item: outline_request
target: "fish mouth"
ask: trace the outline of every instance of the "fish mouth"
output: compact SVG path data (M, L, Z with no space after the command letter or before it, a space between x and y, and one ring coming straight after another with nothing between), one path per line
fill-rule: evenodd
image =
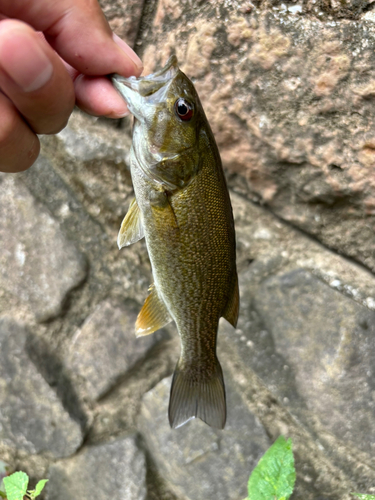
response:
M156 104L163 101L170 83L175 77L179 70L176 56L172 55L162 69L149 75L142 77L136 77L132 76L127 78L116 74L112 75L112 83L127 103L130 112L136 116L140 120L142 116L142 107L146 104Z

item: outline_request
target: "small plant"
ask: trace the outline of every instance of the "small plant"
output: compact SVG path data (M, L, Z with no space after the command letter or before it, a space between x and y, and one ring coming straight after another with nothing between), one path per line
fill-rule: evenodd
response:
M27 490L29 479L28 475L23 472L16 472L8 476L3 478L3 483L5 491L6 492L0 491L0 497L4 498L8 500L24 500L24 496L28 500L34 500L38 496L39 496L48 480L40 480L37 484L35 490ZM1 467L2 461L0 464L0 475L2 470ZM3 468L5 473L5 463Z
M248 483L248 496L245 500L288 500L293 493L296 477L291 439L286 440L283 436L280 436L261 458L251 474ZM7 477L7 466L4 462L0 461L0 498L7 500L33 500L40 495L48 481L45 479L38 482L34 490L27 490L29 479L28 475L23 472L15 472ZM361 500L375 500L375 495L355 493L351 494Z
M251 474L248 483L248 496L245 500L288 500L293 492L296 478L296 474L294 464L294 458L292 450L292 443L291 439L286 440L283 436L280 436L261 458ZM351 494L361 500L375 500L375 496L367 494L353 493Z
M248 484L248 500L288 500L293 491L296 478L292 448L292 443L291 438L287 440L281 435L270 448L266 452L260 460L251 474Z

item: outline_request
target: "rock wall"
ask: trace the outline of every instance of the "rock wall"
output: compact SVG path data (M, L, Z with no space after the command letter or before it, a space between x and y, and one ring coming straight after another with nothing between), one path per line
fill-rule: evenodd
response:
M296 3L270 3L255 7L249 2L196 2L193 7L190 2L158 1L153 18L141 32L139 44L147 72L153 70L171 53L176 53L184 71L191 76L202 99L220 148L224 164L229 173L239 173L242 178L241 191L253 200L270 208L276 215L318 238L325 245L364 264L370 269L375 270L374 238L375 222L375 179L373 102L375 69L375 30L371 11L354 21L327 14L316 6L311 13L308 6Z
M44 137L41 158L27 173L0 175L0 458L36 478L50 477L45 497L52 500L115 499L169 500L244 499L249 473L273 440L281 434L293 439L297 471L296 500L349 500L351 491L375 493L375 280L374 227L375 205L374 66L375 18L370 1L355 2L255 3L244 1L133 0L128 2L105 0L101 4L114 29L132 43L145 62L146 73L160 66L171 53L176 53L184 71L193 79L217 139L229 183L236 224L241 306L238 328L234 330L224 322L220 325L219 350L228 392L228 422L225 431L215 431L195 420L173 432L166 422L170 377L179 354L179 343L174 325L147 338L135 339L133 325L152 279L144 241L118 252L116 242L117 230L133 196L128 161L131 122L95 119L76 111L65 130L56 136Z

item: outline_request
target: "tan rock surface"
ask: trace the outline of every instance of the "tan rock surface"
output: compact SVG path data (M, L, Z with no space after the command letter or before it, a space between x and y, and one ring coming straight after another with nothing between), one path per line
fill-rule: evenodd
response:
M354 258L375 270L374 246L375 242L375 123L372 100L375 92L375 56L372 48L375 44L375 26L365 17L358 22L301 15L302 7L288 4L262 10L247 10L244 2L207 2L192 6L181 0L178 20L168 9L160 10L166 2L159 2L152 32L141 40L146 73L160 66L170 54L176 53L182 68L193 79L218 142L224 165L228 172L239 173L245 179L243 192L260 203L268 205L279 216L315 236L326 245Z
M138 32L144 1L145 0L98 0L109 22L112 29L116 34L122 38L132 47L135 43Z

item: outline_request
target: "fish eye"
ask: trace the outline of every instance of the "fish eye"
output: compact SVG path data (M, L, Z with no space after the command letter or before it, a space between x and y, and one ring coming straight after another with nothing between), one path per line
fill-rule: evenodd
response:
M194 111L193 105L187 100L183 98L179 98L175 103L175 111L177 115L180 119L184 121L188 121L193 117Z

